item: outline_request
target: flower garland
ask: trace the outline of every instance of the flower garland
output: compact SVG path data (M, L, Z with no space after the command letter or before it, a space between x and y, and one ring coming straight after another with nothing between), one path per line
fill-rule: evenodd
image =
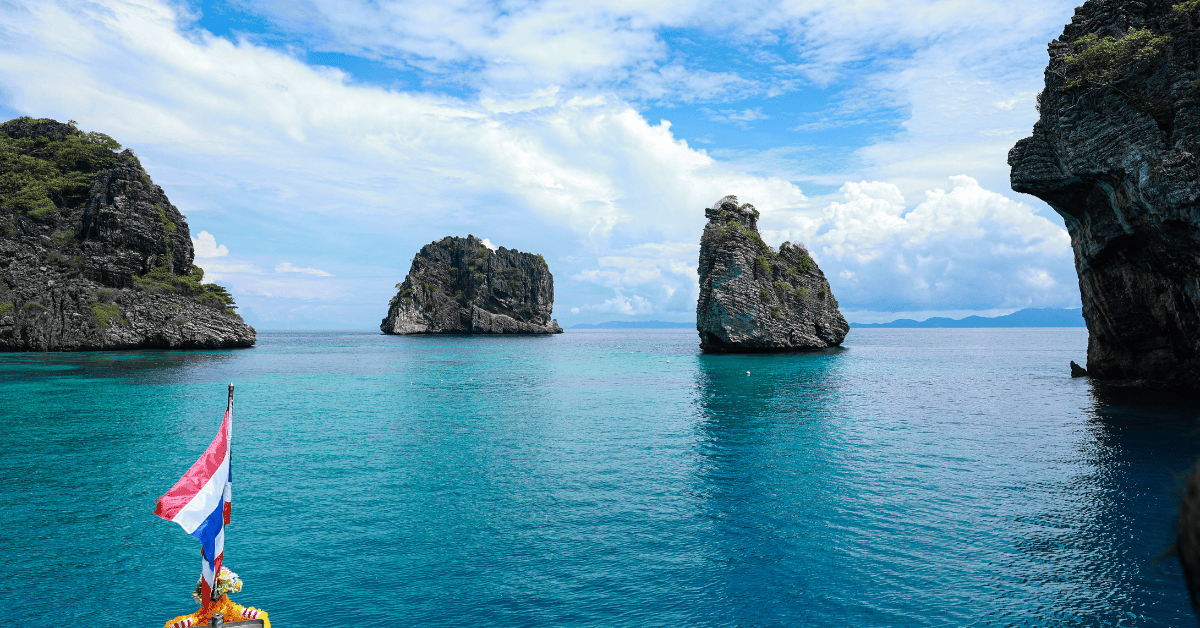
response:
M244 607L235 603L228 597L229 593L241 592L243 584L238 575L227 568L223 566L217 576L216 590L220 596L216 601L201 599L201 585L199 580L192 596L194 601L202 606L199 610L188 615L179 616L165 622L164 628L185 628L210 625L213 614L222 613L225 623L249 619L257 619L262 620L264 628L272 628L267 612L253 607Z
M219 595L242 592L243 583L239 576L224 566L222 566L217 576L216 590ZM196 586L192 593L192 597L196 604L203 605L202 594L202 590L203 578L197 580Z

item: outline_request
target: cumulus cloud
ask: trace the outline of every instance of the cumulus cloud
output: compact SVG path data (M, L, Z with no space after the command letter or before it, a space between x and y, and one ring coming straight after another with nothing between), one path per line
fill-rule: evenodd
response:
M647 313L652 304L656 304L659 312L687 316L694 312L698 289L698 244L690 242L665 242L661 243L648 243L617 250L596 260L597 267L582 269L570 278L611 289L614 295L603 309L598 306L583 306L583 310L609 311L614 303L630 303L629 308L622 309L622 314ZM647 298L645 308L625 297L625 293L639 293Z
M1017 308L1037 304L1069 307L1078 303L1069 237L1063 228L1034 212L1031 207L985 189L971 176L950 176L947 188L927 190L922 201L909 210L897 185L881 182L850 182L841 186L842 201L832 201L818 211L796 212L790 218L791 228L763 231L767 241L800 240L806 244L830 280L841 303L853 309L878 309L884 303L894 310L972 309Z
M1044 63L1045 24L1071 8L1058 0L1015 8L988 0L975 3L916 2L904 12L879 2L711 3L686 0L669 5L551 1L508 6L465 0L435 6L413 2L258 2L253 9L322 49L346 52L410 71L436 87L463 81L476 91L465 97L368 85L335 68L307 65L302 50L272 48L251 36L233 41L203 31L174 4L151 0L108 0L76 6L43 1L6 10L0 64L9 109L79 121L131 145L178 205L188 205L193 224L221 224L222 246L205 230L194 239L198 262L249 294L302 299L338 290L364 303L386 303L399 263L425 243L448 232L487 232L499 242L545 253L555 269L558 300L573 312L688 313L695 301L695 251L707 205L732 192L764 212L760 224L782 239L802 239L814 250L842 302L862 307L1014 304L1066 300L1074 286L1064 234L1031 208L995 193L1012 129L1028 128L1040 65L1033 79L1001 81L1015 45L1037 38L1037 59L1018 58L1017 68ZM901 133L846 156L825 151L806 163L785 147L730 157L697 149L675 136L671 122L644 118L638 104L658 98L678 103L767 95L844 76L848 68L863 68L863 88L834 97L830 109L802 124L853 125L882 108L909 112ZM662 34L664 28L687 28L750 49L758 62L773 64L769 81L732 67L697 67L699 57L672 53ZM360 278L321 281L327 272L275 262L307 247L332 252ZM768 119L762 108L740 103L708 109L728 122L746 124ZM837 199L809 199L793 180L844 186ZM227 260L235 252L258 251L254 262L207 265L205 255ZM948 174L972 172L941 190ZM813 175L815 161L839 166ZM910 209L904 197L923 199Z
M323 277L329 277L334 275L322 270L310 267L297 267L288 262L276 265L275 272L280 273L299 273Z
M482 244L487 248L493 251L497 251L498 247L492 243L488 238L482 239Z
M197 236L192 238L195 257L200 258L211 258L228 256L229 251L225 245L217 245L214 236L206 231L201 231Z

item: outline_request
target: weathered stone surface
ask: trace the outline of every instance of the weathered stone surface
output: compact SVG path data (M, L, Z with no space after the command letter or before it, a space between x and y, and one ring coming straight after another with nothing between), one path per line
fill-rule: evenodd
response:
M699 262L700 293L697 305L697 326L703 350L715 352L754 352L816 350L841 344L849 330L849 325L841 314L827 280L802 244L783 243L777 252L762 241L757 228L758 211L750 204L738 205L736 196L726 196L705 212L709 221L702 235Z
M1196 63L1200 54L1197 15L1172 11L1173 1L1091 0L1080 7L1060 38L1050 43L1044 91L1038 96L1040 116L1030 137L1019 141L1009 154L1012 189L1040 197L1062 216L1071 237L1089 339L1087 373L1096 380L1126 380L1157 387L1200 390L1200 196L1200 86ZM1156 58L1134 65L1120 78L1086 82L1067 90L1067 80L1080 72L1067 58L1080 50L1079 38L1089 35L1120 37L1141 28L1172 37Z
M423 247L414 258L409 272L404 281L397 285L398 293L390 302L387 317L381 322L381 330L387 334L429 334L452 333L489 334L542 334L563 333L561 327L551 318L553 306L553 278L542 256L500 247L495 251L488 249L479 238L470 235L466 238L447 237Z
M83 173L93 178L90 190L81 193L86 202L47 206L43 212L17 209L10 192L0 191L0 351L62 351L160 348L190 349L252 346L256 333L231 309L232 301L220 286L199 283L204 272L193 266L193 247L185 218L151 179L130 150L109 157L113 164L95 173ZM72 125L24 118L0 124L0 132L12 140L24 139L38 146L79 133ZM20 163L8 158L0 163L0 176L17 173Z

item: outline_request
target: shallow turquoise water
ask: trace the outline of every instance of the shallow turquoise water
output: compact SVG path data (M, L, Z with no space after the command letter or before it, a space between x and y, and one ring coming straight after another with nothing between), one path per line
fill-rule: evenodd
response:
M152 513L155 498L170 487L210 441L220 420L227 382L236 382L234 520L227 532L226 562L247 584L236 601L269 609L275 626L1015 626L1194 625L1176 562L1154 560L1170 543L1174 478L1200 454L1195 410L1160 398L1114 396L1068 376L1067 362L1085 354L1086 332L1080 329L969 329L961 330L854 330L842 351L814 355L700 356L689 330L588 330L541 338L398 338L370 332L262 332L258 348L232 351L1 355L0 543L12 566L0 583L1 606L30 625L155 625L193 608L189 595L199 571L198 543Z

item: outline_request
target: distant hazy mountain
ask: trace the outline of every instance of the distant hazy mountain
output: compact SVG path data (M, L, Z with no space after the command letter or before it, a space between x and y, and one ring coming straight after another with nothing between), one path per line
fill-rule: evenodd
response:
M695 328L695 322L675 322L653 321L610 321L596 324L589 324L583 323L572 326L571 329L638 329L661 328Z
M970 316L962 319L953 319L941 317L930 318L924 321L917 321L910 319L901 319L886 323L863 324L851 322L851 328L976 328L999 327L1085 327L1080 309L1026 308L1005 316L993 317Z

